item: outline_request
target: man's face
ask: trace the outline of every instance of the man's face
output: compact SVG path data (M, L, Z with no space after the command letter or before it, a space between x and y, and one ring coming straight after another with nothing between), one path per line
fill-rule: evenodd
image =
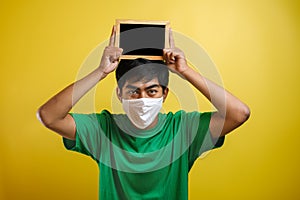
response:
M168 91L167 87L163 92L163 89L156 78L147 82L143 81L143 80L135 82L126 81L121 91L118 87L118 95L120 100L123 99L129 99L148 98L158 98L162 97L165 99L167 95Z

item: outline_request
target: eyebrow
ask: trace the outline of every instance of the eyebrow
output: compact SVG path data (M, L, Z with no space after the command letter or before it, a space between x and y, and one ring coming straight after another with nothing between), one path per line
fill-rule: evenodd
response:
M147 87L146 86L146 90L151 89L156 87L160 87L160 85L156 84L152 84L154 85L151 85Z
M128 85L127 84L126 89L134 89L134 90L138 89L138 88L132 85Z
M151 85L145 88L146 90L151 89L156 87L160 87L160 85L158 84L154 84L152 85ZM127 85L126 88L129 89L136 89L134 90L139 89L138 87L131 85Z

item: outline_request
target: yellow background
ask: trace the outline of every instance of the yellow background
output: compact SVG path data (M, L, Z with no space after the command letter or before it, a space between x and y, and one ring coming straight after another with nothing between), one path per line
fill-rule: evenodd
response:
M297 1L275 0L256 1L250 0L241 1L237 0L220 1L214 0L179 0L167 1L157 0L145 1L141 0L87 1L40 1L36 0L20 1L2 0L0 8L1 35L0 40L1 91L0 162L0 199L45 199L98 199L98 170L96 164L88 157L66 151L63 147L60 137L43 127L37 120L35 115L37 108L53 95L75 80L81 64L94 47L107 39L115 19L131 19L170 20L173 29L188 36L206 49L220 71L225 87L249 105L253 114L248 122L228 136L224 146L204 158L197 161L190 174L190 199L204 199L208 200L223 199L299 199L300 194L299 155L299 94L300 10ZM109 99L104 98L112 92L104 89L102 98L104 106L109 105ZM106 83L114 86L114 80L112 75Z

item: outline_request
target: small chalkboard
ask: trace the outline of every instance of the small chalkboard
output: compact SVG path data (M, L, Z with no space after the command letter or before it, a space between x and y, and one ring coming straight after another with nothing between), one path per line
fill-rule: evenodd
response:
M125 59L146 58L152 60L163 60L163 49L169 47L169 21L148 21L126 20L116 20L116 34L115 46L119 47L123 49L123 54L120 59Z

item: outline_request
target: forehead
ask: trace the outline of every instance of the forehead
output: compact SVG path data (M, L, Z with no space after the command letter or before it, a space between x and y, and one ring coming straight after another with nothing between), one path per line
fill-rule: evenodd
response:
M135 82L128 80L126 81L123 87L123 89L132 88L132 87L139 88L141 89L146 88L153 85L159 85L159 82L157 78L155 78L151 80L143 80L133 81Z

